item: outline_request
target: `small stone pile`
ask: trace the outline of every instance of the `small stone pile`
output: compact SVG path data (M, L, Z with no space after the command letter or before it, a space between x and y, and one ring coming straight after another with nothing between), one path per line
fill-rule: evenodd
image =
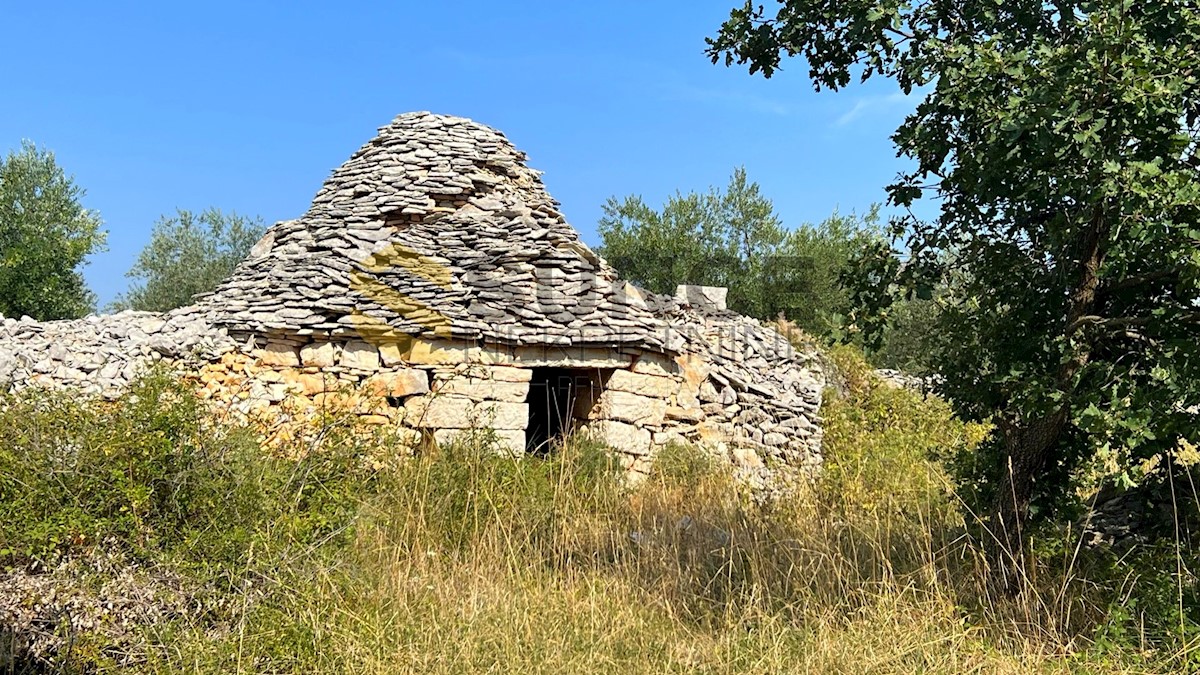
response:
M93 555L62 561L52 569L32 571L21 569L0 571L0 672L57 672L55 665L68 661L73 650L90 648L88 642L103 641L104 654L115 666L132 666L145 661L149 629L163 629L173 620L225 610L208 599L210 594L161 567L143 567L125 557L98 551Z
M1195 487L1200 481L1200 469L1192 467L1169 466L1132 487L1110 483L1105 485L1093 496L1085 501L1085 509L1077 525L1083 533L1083 543L1093 546L1103 546L1125 551L1137 546L1150 544L1156 541L1178 541L1184 550L1200 550L1200 506Z

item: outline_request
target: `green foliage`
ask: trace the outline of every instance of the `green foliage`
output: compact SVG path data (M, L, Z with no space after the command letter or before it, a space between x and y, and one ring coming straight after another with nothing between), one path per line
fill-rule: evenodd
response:
M438 533L445 539L440 545L448 550L462 551L477 543L476 535L502 521L519 518L532 520L540 530L554 511L555 484L551 477L553 465L548 462L524 462L500 455L486 438L474 442L460 442L441 448L435 457L405 466L402 470L415 471L422 476L425 489L417 491L406 490L395 495L402 510L411 510L417 501L422 502L423 529ZM401 477L399 482L406 485L414 482Z
M936 331L938 326L940 310L936 300L915 298L910 300L899 300L888 309L886 325L882 329L878 346L868 352L871 359L878 367L894 369L916 375L932 375L937 373L941 365L937 356L940 351Z
M855 292L859 326L876 335L885 318L882 309L898 298L931 297L933 288L945 288L936 329L945 391L970 419L994 419L1000 432L985 450L987 471L977 476L996 509L1004 532L1016 532L1030 513L1052 514L1077 469L1100 450L1117 448L1135 465L1200 429L1194 402L1200 399L1200 230L1200 72L1193 66L1200 43L1200 12L1187 0L1142 3L1120 0L996 3L989 0L925 3L872 0L844 3L784 0L773 15L750 3L734 11L710 46L712 59L744 63L770 77L785 54L803 54L817 87L844 88L855 77L884 76L923 100L893 136L898 148L916 167L888 188L891 202L904 208L925 197L939 200L942 214L934 222L895 222L896 247L882 245L865 251Z
M217 569L236 568L254 543L262 551L268 538L278 542L311 542L340 531L356 510L356 499L370 487L373 473L362 461L362 447L339 437L336 426L330 426L338 450L311 454L298 461L275 459L263 453L255 436L246 429L216 425L189 388L163 374L151 374L114 402L91 401L71 394L27 391L0 399L0 566L44 564L102 547L146 561L171 560Z
M817 226L807 225L791 232L784 228L757 184L748 181L744 168L735 170L725 190L672 195L659 212L651 208L639 197L609 198L598 228L604 242L600 251L625 277L657 293L671 294L680 283L728 287L730 308L758 318L772 318L782 313L809 331L828 335L848 306L839 278L854 251L871 236L876 218L876 210L863 217L834 215Z
M84 191L57 164L53 154L24 141L20 149L0 161L0 315L15 317L27 315L39 320L77 318L93 310L95 300L80 272L87 256L102 249L105 238L99 217L81 206Z
M808 331L824 336L837 336L842 333L851 309L849 294L843 280L855 255L868 243L882 237L878 224L878 207L874 206L865 216L834 214L817 225L804 225L790 232L781 257L783 274L769 275L763 283L782 288L778 293L789 299L787 305L778 310Z
M955 532L979 518L961 498L965 492L955 484L956 464L971 460L995 430L988 425L961 421L943 400L883 384L855 346L840 346L830 351L831 371L844 385L842 393L828 390L824 407L824 467L819 486L822 503L852 523L858 523L865 513L886 515L889 528L906 537L930 529ZM1102 665L1115 670L1153 654L1168 655L1168 662L1182 673L1195 671L1200 655L1192 646L1200 635L1200 587L1193 544L1186 541L1160 541L1146 547L1117 551L1098 546L1084 546L1070 530L1040 537L1030 558L1031 577L1023 581L1023 593L1033 598L1046 593L1061 597L1076 613L1074 630L1087 630L1089 647L1076 657L1086 673ZM959 603L982 605L977 611L985 615L1004 611L994 596L970 597L981 591L968 584L959 589ZM1185 518L1195 510L1180 503L1176 517ZM967 547L952 554L968 560L975 552ZM1196 500L1195 494L1181 494L1179 500ZM1047 611L1046 600L1038 599L1039 611Z
M695 487L720 469L715 457L691 445L672 443L659 450L655 457L653 465L653 479L669 484Z
M197 214L179 209L174 217L163 217L155 224L149 244L142 250L127 276L136 280L129 292L114 303L115 308L163 312L189 304L194 296L215 289L246 256L266 230L260 219L249 219L233 213L225 214L213 207Z
M138 551L186 549L217 523L227 523L229 541L244 541L243 524L256 521L252 513L260 499L259 482L243 474L245 455L254 445L220 433L205 439L195 401L160 377L145 381L121 405L84 405L73 396L45 393L22 395L5 402L0 421L0 510L0 541L7 564L45 561L117 540Z
M1187 649L1187 645L1200 644L1200 583L1196 576L1198 570L1195 556L1180 559L1181 549L1172 542L1160 542L1155 545L1120 556L1105 551L1086 562L1088 577L1121 580L1125 586L1120 593L1112 593L1107 599L1104 619L1096 632L1094 652L1104 656L1118 655L1151 645L1159 649L1178 649L1178 672L1200 672L1200 653Z
M846 508L891 511L898 515L925 514L945 526L961 519L953 499L953 479L945 467L957 454L973 452L991 432L986 425L957 420L950 406L940 399L889 385L876 378L859 350L850 346L843 346L830 351L835 373L846 384L844 393L827 392L823 444L825 461L821 488L830 501Z
M389 510L404 514L419 514L418 532L436 541L439 550L462 554L481 544L480 536L497 528L520 523L528 536L519 541L509 540L508 545L539 546L554 534L552 527L562 507L564 498L579 499L598 505L619 494L619 468L611 454L602 446L579 439L561 447L556 453L544 460L533 461L514 458L501 451L490 431L480 431L396 467L388 482Z

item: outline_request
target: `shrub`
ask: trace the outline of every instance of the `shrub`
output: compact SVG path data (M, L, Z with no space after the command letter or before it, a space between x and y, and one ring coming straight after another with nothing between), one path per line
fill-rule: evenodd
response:
M973 452L989 433L987 425L961 422L948 404L941 399L886 384L873 375L871 367L855 347L843 346L829 350L836 377L842 384L842 393L830 389L825 402L824 469L821 482L826 499L847 508L887 511L896 514L935 514L944 525L957 518L952 477L946 468L948 461L960 454Z
M115 403L82 400L73 394L29 390L0 402L0 557L6 565L48 564L61 556L84 552L98 546L119 546L144 558L163 551L178 552L196 560L228 560L246 547L266 509L266 478L254 438L247 430L207 426L197 398L163 374L142 380Z
M115 546L143 561L172 558L216 568L239 567L253 544L261 551L269 542L306 544L334 534L348 523L357 510L359 500L373 489L377 472L368 457L379 443L338 419L325 419L322 451L296 448L281 452L297 460L266 454L253 430L218 422L188 386L161 371L140 379L117 400L109 402L79 397L73 393L29 389L0 400L0 565L47 565L59 558Z
M673 446L660 453L644 481L629 484L613 452L583 438L570 439L544 459L502 456L488 432L398 459L389 437L362 435L349 419L327 419L320 448L281 448L281 459L265 453L247 430L219 427L178 383L152 377L116 403L98 403L33 392L7 398L0 412L0 503L7 565L81 554L98 539L193 580L222 575L207 612L181 614L146 629L149 645L135 669L150 672L449 672L504 670L539 672L782 672L804 665L817 672L1187 672L1194 669L1194 587L1182 586L1178 549L1122 560L1073 549L1068 538L1045 542L1019 598L992 595L977 547L962 534L963 513L941 460L974 447L987 428L959 422L938 399L880 385L859 353L845 347L830 356L846 386L826 402L826 468L815 485L769 504L749 499L726 465L693 446ZM96 662L112 649L99 638L91 638Z

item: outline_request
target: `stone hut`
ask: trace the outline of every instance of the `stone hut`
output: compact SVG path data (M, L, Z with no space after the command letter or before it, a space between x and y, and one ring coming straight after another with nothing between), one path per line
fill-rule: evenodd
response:
M20 338L75 329L7 320L0 330L0 382L37 379L111 392L115 383L95 376L102 369L129 378L143 360L190 360L203 386L216 398L236 381L239 405L264 410L319 404L335 391L353 390L366 403L359 412L372 423L396 425L417 440L447 442L464 433L490 428L502 447L514 453L543 453L558 434L576 430L595 435L621 453L630 471L643 472L656 449L673 441L697 441L745 469L761 470L771 459L795 467L814 468L820 461L819 403L824 381L814 354L798 352L781 334L724 308L723 290L682 286L673 298L649 293L621 280L614 269L582 243L521 153L500 132L467 119L413 112L397 118L332 174L301 218L274 225L227 281L189 307L164 316L131 314L112 323L138 326L146 338L87 365L75 364L70 350ZM94 343L111 328L108 317L91 317L87 332ZM173 345L176 339L193 346L187 354Z

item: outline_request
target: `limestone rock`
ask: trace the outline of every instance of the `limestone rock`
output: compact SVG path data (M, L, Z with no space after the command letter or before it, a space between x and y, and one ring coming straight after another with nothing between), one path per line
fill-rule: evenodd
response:
M427 372L419 369L401 369L377 373L365 379L363 387L378 396L394 397L399 398L428 393L430 389L429 384L429 376Z
M522 430L527 428L529 420L529 407L527 403L520 403L496 401L484 401L477 403L473 411L477 424L489 428L500 430Z
M659 426L664 422L668 405L666 401L620 391L609 390L602 394L600 404L603 418L644 425Z
M616 370L606 382L608 389L636 394L653 398L668 399L679 389L679 384L675 381L668 377L642 374L624 370Z
M318 367L333 367L338 361L337 344L330 342L318 342L306 345L300 349L300 361L303 366Z
M415 397L405 402L406 418L412 426L420 428L441 429L470 429L478 426L474 414L474 402L467 398L454 396L429 396L427 397Z
M766 467L761 457L751 448L745 445L739 444L735 444L730 450L734 464L739 467L745 468L760 469Z
M449 394L463 396L479 401L487 400L511 402L526 402L530 387L530 382L511 382L482 380L471 378L455 377L451 379L440 381L437 388L438 394Z
M727 288L692 285L679 285L676 290L675 298L692 307L707 310L726 310Z
M619 452L629 455L644 456L649 454L652 436L650 431L630 424L609 420L598 420L588 424L586 430L596 439L608 445Z
M377 348L365 341L357 340L346 343L339 358L339 365L349 368L366 371L374 371L380 367L380 356Z

